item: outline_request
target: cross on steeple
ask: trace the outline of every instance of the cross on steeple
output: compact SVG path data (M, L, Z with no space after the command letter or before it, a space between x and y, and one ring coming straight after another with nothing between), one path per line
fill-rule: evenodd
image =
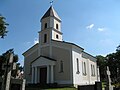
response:
M54 0L50 1L51 7L53 5L53 1Z

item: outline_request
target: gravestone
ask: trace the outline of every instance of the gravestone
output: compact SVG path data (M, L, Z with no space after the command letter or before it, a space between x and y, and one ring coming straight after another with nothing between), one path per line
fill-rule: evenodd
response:
M106 70L107 74L107 81L106 79L107 82L105 90L113 90L113 86L111 85L111 81L110 74L111 76L109 68L107 65L107 72Z
M11 89L9 90L25 90L25 81L26 83L25 79L11 79L11 88L10 86Z
M95 90L102 90L102 83L100 82L95 82Z

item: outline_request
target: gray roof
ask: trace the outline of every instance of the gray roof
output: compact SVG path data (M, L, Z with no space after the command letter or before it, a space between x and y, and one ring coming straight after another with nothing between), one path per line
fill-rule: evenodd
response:
M50 6L50 7L47 11L43 16L41 19L41 20L47 17L51 17L49 16L54 17L57 19L61 21L60 17L58 15L54 9L53 6Z
M60 41L54 40L52 38L52 41L63 43L69 44L75 46L76 46L81 49L84 50L84 49L76 44L69 42L64 41Z

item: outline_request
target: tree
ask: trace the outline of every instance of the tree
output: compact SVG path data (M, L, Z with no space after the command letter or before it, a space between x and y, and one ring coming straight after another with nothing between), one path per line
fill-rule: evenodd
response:
M111 53L113 54L108 54L106 57L106 62L107 64L105 65L109 66L111 74L111 77L114 81L117 77L117 66L118 68L117 64L116 53Z
M116 50L117 52L120 51L120 45L118 45Z
M104 57L100 55L98 55L97 57L96 55L97 61L97 66L99 66L100 75L100 79L103 80L105 79L105 75L106 67L106 62L105 57Z
M18 59L18 55L14 54L13 58L13 62L16 63L17 63L16 68L16 69L12 71L12 76L15 77L17 73L18 70L22 71L23 70L22 65L21 67L19 62L18 64L19 57ZM4 75L4 70L2 70L2 65L3 67L4 61L5 63L7 59L5 58L7 57L6 54L9 50L10 51L9 49L7 52L2 54L1 56L0 54L0 76ZM11 48L11 50L12 50L12 49Z
M18 69L20 72L23 71L23 67L19 64L21 63L17 63L16 68L16 69L12 71L12 77L16 78L14 77L16 77L18 73Z
M120 84L120 44L117 48L115 53L109 54L106 56L106 60L107 66L109 66L111 74L111 77L114 83L115 80L115 82L119 82Z
M105 80L106 76L105 78L106 74L106 66L110 66L109 67L111 74L111 76L110 76L112 80L113 83L120 83L120 45L116 48L116 52L114 53L109 54L105 57L104 57L100 55L96 56L97 60L97 65L99 66L100 72L100 76L101 80Z
M1 77L4 73L4 70L2 70L2 65L4 61L4 59L3 55L0 55L0 75Z
M116 50L116 57L115 55L117 69L117 82L119 82L120 84L120 45L119 45Z
M7 28L8 25L5 21L5 17L4 17L0 15L0 37L3 38L4 38L4 35L5 37L7 32L8 32L6 28Z

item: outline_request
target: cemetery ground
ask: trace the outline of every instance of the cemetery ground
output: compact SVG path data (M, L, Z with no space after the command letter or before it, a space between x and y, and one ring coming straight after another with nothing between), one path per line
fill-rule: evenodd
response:
M114 83L110 84L115 88L117 88L112 90L120 90L120 83L112 84ZM106 82L104 80L102 83L102 90L105 90L106 84Z

